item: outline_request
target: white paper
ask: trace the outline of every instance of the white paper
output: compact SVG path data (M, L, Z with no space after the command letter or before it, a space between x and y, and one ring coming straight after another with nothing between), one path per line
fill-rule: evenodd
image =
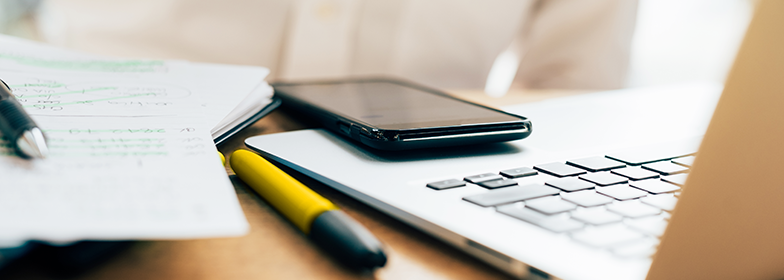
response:
M8 37L0 37L0 76L12 89L19 100L47 135L51 153L46 160L26 160L13 155L8 143L0 143L0 240L34 239L56 241L84 239L165 239L231 236L247 233L248 225L214 147L210 131L251 92L261 84L268 72L266 68L199 64L180 61L153 61L106 59L58 49Z

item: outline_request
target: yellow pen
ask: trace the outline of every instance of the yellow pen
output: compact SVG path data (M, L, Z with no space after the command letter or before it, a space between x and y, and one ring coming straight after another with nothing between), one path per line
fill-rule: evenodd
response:
M383 251L381 244L370 232L357 222L341 211L333 204L255 153L245 150L236 150L230 158L230 164L236 175L252 188L262 197L317 244L346 264L360 268L369 268L382 267L386 262L386 256Z

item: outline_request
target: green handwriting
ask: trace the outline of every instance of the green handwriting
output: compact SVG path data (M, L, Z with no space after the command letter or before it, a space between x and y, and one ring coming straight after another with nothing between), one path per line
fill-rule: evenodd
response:
M40 97L55 96L72 94L83 93L89 92L106 90L117 89L116 87L105 87L101 88L98 88L86 90L81 90L65 92L59 93L45 94L31 95L23 94L22 93L21 98Z
M72 157L100 157L104 156L108 157L125 156L164 156L168 155L168 152L104 152L70 153L59 153L54 151L50 153L51 156Z
M114 61L110 60L66 60L46 59L14 54L4 53L0 53L0 59L11 60L23 65L48 68L70 70L108 72L157 72L161 71L163 66L165 66L165 62L158 60L118 60Z
M100 145L96 145L92 144L90 145L50 145L49 148L61 148L65 149L80 148L106 148L115 147L120 148L141 147L155 147L157 148L166 146L163 144L116 144Z
M50 142L60 142L69 143L67 142L76 143L113 143L120 142L118 143L131 142L139 141L146 142L159 142L164 141L164 138L150 138L128 139L122 139L124 138L116 139L98 139L92 140L88 139L78 140L70 140L51 138L47 140ZM53 131L51 130L44 130L47 131ZM70 132L69 130L64 132Z
M69 133L73 134L86 133L90 134L97 133L166 133L166 129L162 128L157 128L151 129L147 128L139 129L133 129L127 128L129 129L69 129L65 130L61 129L60 130L54 129L45 129L42 131L49 133Z
M61 87L65 86L65 84L59 83L31 83L27 84L9 85L12 88L33 87L45 87L54 88Z
M154 95L154 93L148 93L144 94L140 94L127 96L115 97L99 99L79 101L62 103L61 103L42 105L37 104L33 105L24 105L23 107L27 108L39 106L48 106L52 107L59 106L65 106L70 105L85 104L97 102L113 100L122 99L132 98L141 96Z

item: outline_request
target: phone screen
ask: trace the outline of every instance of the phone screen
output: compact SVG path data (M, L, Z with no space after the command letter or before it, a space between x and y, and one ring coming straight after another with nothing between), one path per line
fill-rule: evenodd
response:
M284 84L275 86L276 91L281 92L346 118L360 121L378 128L390 130L485 124L511 122L520 122L520 118L425 91L412 87L390 82L376 81L357 81L358 82L323 83L288 85Z

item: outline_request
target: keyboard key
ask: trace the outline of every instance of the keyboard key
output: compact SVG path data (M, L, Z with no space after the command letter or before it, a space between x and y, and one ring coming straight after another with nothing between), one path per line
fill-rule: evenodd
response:
M592 172L605 171L612 169L624 167L626 164L604 157L592 157L588 158L567 161L567 164L579 167L588 170Z
M448 179L450 180L446 180L428 183L426 186L436 190L441 190L465 186L465 182L461 180L453 179Z
M659 173L644 169L640 167L628 167L612 170L611 172L628 178L632 180L639 180L650 179L659 177Z
M620 223L616 224L594 227L588 227L583 230L572 233L571 236L577 241L593 247L603 248L614 247L632 243L636 241L641 241L647 237L643 234L635 231Z
M621 257L638 258L648 258L652 256L655 252L659 243L658 239L652 238L648 238L643 240L620 246L612 249L611 251L617 256Z
M480 194L465 197L462 199L484 207L494 206L504 204L520 201L533 198L557 194L559 190L548 186L540 185L527 185L523 186L517 186L493 190Z
M531 168L527 167L520 167L522 168L518 168L501 171L500 174L506 177L511 178L517 178L536 175L539 173L537 171Z
M597 192L614 198L618 200L628 200L637 198L642 197L648 195L648 193L639 189L631 187L627 185L612 185L614 186L601 187L597 187L596 190Z
M540 172L539 174L533 176L529 176L517 178L513 179L513 180L517 181L519 185L538 184L544 184L544 182L558 178L560 177L558 177Z
M525 202L526 207L536 210L545 214L550 215L570 211L575 209L578 207L574 204L563 200L557 196L549 196L551 197L546 197L527 200Z
M560 177L572 176L584 174L587 172L582 169L562 163L556 162L555 163L551 163L534 166L534 169L550 174Z
M491 173L486 173L482 174L465 177L464 180L473 183L478 183L487 181L498 180L503 179L503 177L497 174Z
M678 199L674 195L668 194L664 194L660 195L650 195L639 200L642 201L641 202L661 209L667 211L672 211L676 204Z
M576 230L581 228L585 225L578 221L568 218L568 215L546 215L528 208L522 207L520 203L498 206L496 211L507 215L533 224L557 233Z
M691 167L696 157L694 156L685 156L687 157L676 158L671 161L674 163L688 167Z
M680 185L681 186L685 185L685 184L688 174L674 174L676 175L665 176L661 177L661 180L667 182L674 184Z
M598 206L610 203L614 201L612 198L596 193L594 190L585 190L581 191L567 193L561 193L561 197L565 200L579 205L585 207L589 207Z
M623 183L625 183L629 180L625 177L613 174L609 172L599 172L595 173L590 173L578 176L579 178L584 180L589 181L601 186L605 186Z
M545 182L545 184L555 187L568 192L594 188L596 184L583 180L581 180L575 177L567 177L563 178L559 178L551 180Z
M630 201L626 201L616 202L612 204L607 205L608 210L622 215L626 217L633 218L638 218L648 216L656 215L662 212L660 209L652 206L647 205L635 200Z
M633 187L637 188L656 194L672 192L682 189L679 186L656 179L648 179L650 180L634 181L628 183Z
M658 237L662 236L666 228L668 222L662 217L658 216L653 216L649 217L635 219L629 219L624 221L624 223L633 229L645 234L653 236Z
M638 149L608 154L606 157L623 162L630 165L638 165L681 157L694 154L696 150L692 145L685 145L687 146L671 147L655 147L647 149Z
M669 175L686 172L688 171L688 168L681 165L675 164L668 161L663 161L661 162L656 162L642 165L642 168L658 172L664 175Z
M477 183L481 186L489 189L493 189L511 186L518 185L517 181L510 179L504 179L506 178L499 180L488 181Z
M571 212L573 218L580 221L593 225L601 225L623 221L623 217L615 213L607 211L604 207L592 207L590 208L579 208L576 210Z

